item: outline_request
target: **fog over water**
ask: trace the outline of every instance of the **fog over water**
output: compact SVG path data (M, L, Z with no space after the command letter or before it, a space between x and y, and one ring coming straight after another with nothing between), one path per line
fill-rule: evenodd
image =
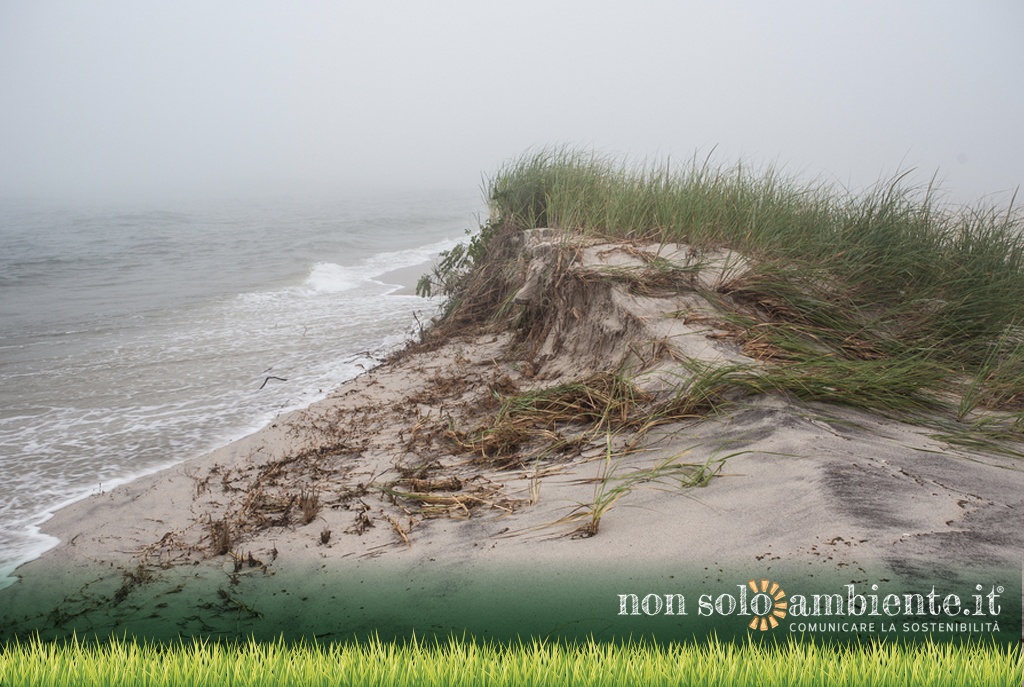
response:
M0 10L0 197L136 198L322 196L368 188L476 188L483 174L528 148L563 143L634 158L688 158L713 151L719 161L777 165L795 176L830 179L857 190L901 169L916 169L910 181L924 184L935 174L952 200L969 202L987 193L1002 199L1024 180L1024 78L1023 5L1015 0L969 3L927 1L834 3L798 2L561 1L496 3L445 0L431 3L277 2L69 3L4 0Z

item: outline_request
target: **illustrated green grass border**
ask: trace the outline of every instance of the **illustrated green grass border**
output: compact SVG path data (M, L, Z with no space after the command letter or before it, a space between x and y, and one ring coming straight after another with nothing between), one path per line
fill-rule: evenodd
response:
M1020 684L1024 660L1018 648L982 643L882 643L855 646L793 641L780 644L734 644L715 641L659 646L647 643L563 643L535 640L509 645L483 644L464 639L433 643L415 642L318 643L254 642L221 643L187 639L173 645L146 644L128 640L85 642L76 640L60 643L29 642L7 645L0 652L0 683L6 687L31 687L136 685L150 687L299 685L402 686L474 686L543 687L548 685L605 686L718 685L734 687L815 686L853 687L876 685L1005 687Z

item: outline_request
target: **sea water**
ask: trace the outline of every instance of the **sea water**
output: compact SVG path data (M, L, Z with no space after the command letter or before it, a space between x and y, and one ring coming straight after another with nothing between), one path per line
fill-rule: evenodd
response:
M406 294L387 274L396 269L423 265L461 240L478 224L481 203L476 193L387 193L325 201L199 201L153 204L71 204L29 200L0 201L0 586L10 583L13 569L56 543L37 528L59 506L197 455L260 428L279 413L307 405L375 364L385 353L407 341L437 311L438 301Z

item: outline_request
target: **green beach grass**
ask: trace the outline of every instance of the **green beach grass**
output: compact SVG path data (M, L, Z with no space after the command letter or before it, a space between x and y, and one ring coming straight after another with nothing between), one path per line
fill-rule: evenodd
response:
M729 249L743 256L750 269L703 295L721 308L723 323L736 332L736 341L760 365L706 371L716 392L783 393L802 399L847 405L930 426L947 441L1015 453L1024 437L1024 221L1014 205L958 207L941 204L936 189L907 186L905 173L858 195L832 185L787 179L772 169L720 168L696 159L676 169L667 163L631 165L580 150L561 148L528 154L504 164L486 186L492 217L469 245L446 255L434 274L423 281L421 291L433 286L449 297L447 321L454 325L514 317L512 265L519 258L507 237L523 230L545 227L602 240L664 244L685 243L703 250ZM671 272L658 274L660 289L671 283ZM709 396L689 405L708 407ZM677 274L681 285L689 275Z
M667 645L594 643L566 644L531 641L509 646L455 640L438 644L369 642L364 644L210 643L197 640L166 646L115 640L108 642L26 643L9 645L0 652L0 683L7 687L108 687L113 684L152 687L299 685L366 686L478 686L539 687L563 685L622 687L628 686L699 685L731 687L903 685L945 687L1006 687L1019 685L1024 664L1018 649L977 644L877 644L855 648L797 642L776 645L738 645L713 641L700 644Z

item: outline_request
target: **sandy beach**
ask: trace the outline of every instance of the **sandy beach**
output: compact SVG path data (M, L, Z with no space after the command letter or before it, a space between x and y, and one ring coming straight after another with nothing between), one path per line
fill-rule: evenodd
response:
M546 422L542 413L514 426L496 422L513 417L504 400L586 379L596 389L611 370L628 370L635 394L651 404L669 396L681 359L715 365L749 360L713 319L713 307L695 287L713 286L745 269L742 258L728 253L701 256L692 292L636 292L614 277L644 268L651 254L681 266L697 264L686 246L580 245L566 273L584 288L529 338L497 329L440 332L403 350L308 408L280 416L269 427L219 450L70 505L42 526L61 544L18 570L19 582L2 592L2 625L8 635L129 634L166 637L307 634L336 639L361 633L466 632L496 637L524 631L605 636L628 634L632 627L617 618L619 593L734 588L749 578L769 577L795 588L812 578L863 585L937 579L954 589L988 588L994 570L1019 576L1024 545L1024 471L1020 458L951 446L923 427L860 411L770 394L738 400L728 413L664 421L641 432L571 413ZM528 311L539 288L536 275L561 239L539 230L527 238L533 261L523 275L515 306Z

